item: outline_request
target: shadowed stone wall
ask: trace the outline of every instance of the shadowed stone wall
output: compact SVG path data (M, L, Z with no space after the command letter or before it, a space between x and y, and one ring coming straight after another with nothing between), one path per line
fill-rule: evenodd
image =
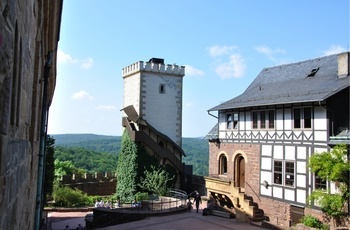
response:
M72 188L76 188L80 190L89 195L94 195L105 196L114 195L116 192L116 176L109 172L104 174L99 172L100 173L90 174L85 174L84 177L75 174L62 176L60 182L64 185L68 186Z
M51 1L35 0L24 1L20 0L0 0L0 214L0 229L33 229L35 222L35 211L40 202L36 205L37 183L41 119L43 95L43 84L44 66L48 52L53 52L48 88L47 102L51 103L55 86L56 76L56 54L60 28L62 5L62 0Z

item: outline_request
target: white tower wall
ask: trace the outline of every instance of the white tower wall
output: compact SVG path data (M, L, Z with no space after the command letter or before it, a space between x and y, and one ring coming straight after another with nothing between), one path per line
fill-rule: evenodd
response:
M160 132L166 135L181 147L182 143L182 100L183 78L185 74L184 67L175 65L167 65L140 61L122 69L122 73L124 81L124 101L123 108L132 104L140 116Z

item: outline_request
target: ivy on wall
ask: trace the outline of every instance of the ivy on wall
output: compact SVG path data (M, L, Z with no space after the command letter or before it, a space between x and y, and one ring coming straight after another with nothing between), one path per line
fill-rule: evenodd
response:
M140 187L140 179L145 177L145 171L149 170L153 166L158 167L158 162L156 158L147 153L147 152L143 146L132 141L129 135L125 129L122 138L121 150L118 156L117 169L117 181L116 196L124 202L130 202L135 199L134 195L138 192L143 191Z

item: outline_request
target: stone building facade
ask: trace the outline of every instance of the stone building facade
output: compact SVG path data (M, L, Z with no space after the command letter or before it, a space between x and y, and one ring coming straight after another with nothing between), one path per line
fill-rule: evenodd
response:
M63 0L50 1L34 0L25 1L17 0L1 0L0 6L0 131L0 229L39 229L41 220L42 200L41 190L42 180L37 178L44 173L42 168L44 157L42 147L45 142L48 110L54 93L56 78L56 63L57 47L59 38L62 8Z

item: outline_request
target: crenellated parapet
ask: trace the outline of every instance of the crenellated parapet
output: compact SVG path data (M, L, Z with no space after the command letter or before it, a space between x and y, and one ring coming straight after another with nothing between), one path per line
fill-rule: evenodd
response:
M84 176L79 175L81 174L77 174L67 175L61 176L60 180L62 184L68 184L81 183L100 182L105 182L113 180L116 180L116 175L115 175L110 172L104 173L98 172L93 174L89 173L85 173Z
M110 172L104 173L98 172L93 174L87 173L82 176L79 174L67 175L60 177L60 183L63 185L68 186L74 189L78 189L89 195L94 195L105 196L114 194L116 191L116 186L117 182L116 175Z
M140 61L123 68L122 71L122 76L123 78L130 75L143 71L150 72L161 73L175 75L184 76L185 74L185 66L180 66L173 64L163 64L161 63L147 62Z

